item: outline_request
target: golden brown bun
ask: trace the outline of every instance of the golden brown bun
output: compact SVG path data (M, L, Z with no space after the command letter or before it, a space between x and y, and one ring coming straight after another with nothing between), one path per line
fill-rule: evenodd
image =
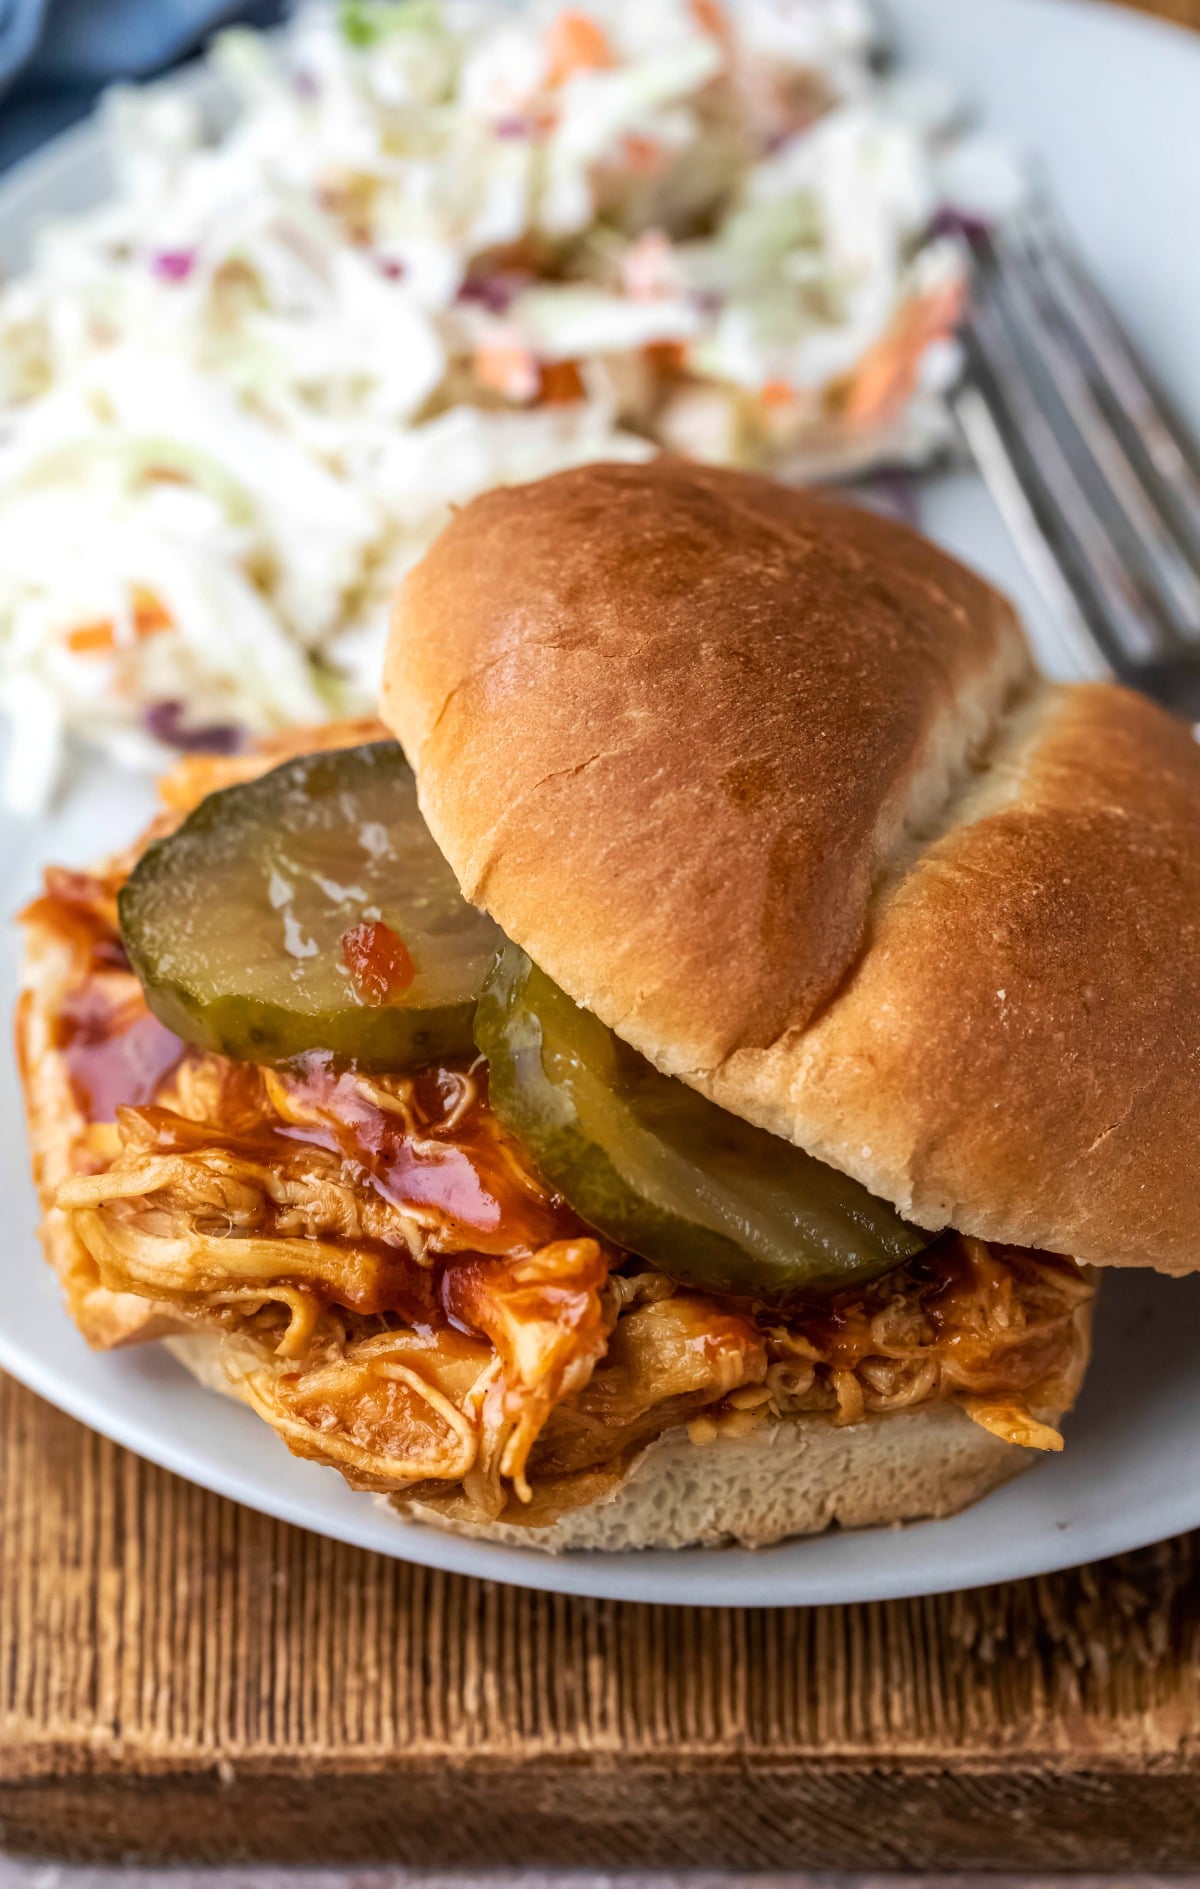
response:
M1200 756L1188 730L1142 700L1112 687L1055 688L1036 677L1011 607L984 583L902 526L755 478L663 459L644 466L593 466L477 499L454 520L401 589L382 708L417 770L423 812L465 889L569 992L662 1068L863 1181L919 1222L1105 1262L1187 1270L1200 1261Z
M982 583L900 528L754 478L661 461L643 467L595 466L476 500L455 519L401 589L381 706L418 773L423 811L470 898L487 906L548 971L621 1033L682 1069L709 1069L737 1047L769 1044L828 1000L861 940L874 874L910 819L935 815L969 742L982 741L1028 660L1012 610Z

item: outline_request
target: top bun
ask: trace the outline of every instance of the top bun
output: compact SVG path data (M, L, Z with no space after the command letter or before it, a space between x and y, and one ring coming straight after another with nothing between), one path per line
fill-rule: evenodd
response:
M902 526L762 479L661 458L647 465L595 465L479 498L456 517L404 584L397 605L381 711L414 763L425 818L465 889L572 996L666 1072L859 1179L919 1223L1103 1262L1189 1270L1200 1252L1200 755L1187 729L1142 699L1110 686L1054 687L1037 677L1012 608L981 580Z

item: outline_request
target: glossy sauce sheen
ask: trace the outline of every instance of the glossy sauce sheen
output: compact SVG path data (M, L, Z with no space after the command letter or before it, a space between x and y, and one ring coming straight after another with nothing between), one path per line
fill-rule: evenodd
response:
M305 1145L324 1146L310 1138L302 1140L268 1115L257 1070L228 1065L232 1080L222 1098L222 1114L228 1104L228 1120L222 1125L192 1121L165 1107L149 1106L138 1110L143 1124L153 1131L155 1152L187 1154L223 1152L252 1164L282 1172L289 1160L294 1166ZM441 1322L436 1274L414 1263L408 1248L362 1237L351 1242L332 1237L327 1242L352 1254L358 1266L342 1271L336 1280L305 1279L305 1290L363 1316L395 1312L419 1330L429 1331ZM276 1214L268 1210L255 1235L268 1239L286 1237Z
M453 1064L430 1065L408 1084L408 1118L372 1100L352 1070L314 1053L275 1073L294 1119L282 1119L273 1107L262 1069L191 1049L150 1014L128 964L115 923L115 882L100 876L50 869L44 895L27 910L29 919L51 925L78 953L80 982L57 1007L57 1037L81 1110L90 1122L112 1122L121 1105L139 1110L159 1149L185 1153L215 1148L265 1166L294 1162L307 1145L341 1157L351 1186L365 1182L396 1208L438 1220L436 1268L419 1268L407 1251L379 1241L356 1242L369 1259L359 1291L343 1277L334 1299L363 1314L394 1310L418 1325L444 1322L440 1272L460 1256L508 1257L581 1234L577 1218L535 1178L487 1105L486 1071ZM217 1077L216 1120L194 1121L158 1104L185 1057ZM468 1081L472 1092L468 1107L459 1107Z
M462 1230L477 1252L501 1256L579 1234L580 1224L561 1200L545 1191L530 1173L488 1107L483 1069L472 1076L478 1097L449 1129L444 1123L456 1103L465 1071L450 1065L434 1065L413 1077L413 1104L426 1131L419 1136L409 1134L402 1119L368 1100L351 1072L334 1068L326 1059L315 1056L304 1059L285 1077L288 1093L317 1118L283 1128L283 1134L341 1152L361 1168L383 1197L402 1209L433 1209Z
M141 1106L151 1102L185 1055L185 1044L151 1015L136 988L116 999L103 988L85 986L66 1000L59 1013L56 1047L62 1051L77 1100L89 1122L114 1123L119 1105Z
M1011 1315L1025 1276L1078 1278L1078 1269L1072 1260L1011 1247L998 1248L951 1233L908 1263L901 1274L881 1278L863 1289L795 1307L795 1321L832 1367L853 1370L863 1357L888 1351L887 1339L877 1343L873 1322L897 1297L901 1281L905 1302L918 1307L929 1332L926 1342L964 1382L984 1372L989 1383L976 1382L975 1388L1005 1389L1004 1348L997 1352L995 1319L1013 1334L1012 1360L1024 1355L1023 1381L1033 1381L1038 1375L1039 1339L1025 1340ZM1040 1342L1042 1349L1057 1342L1052 1330ZM1001 1359L999 1376L993 1367Z
M113 970L130 971L130 964L116 926L115 883L103 876L51 866L45 871L43 895L30 903L20 915L24 922L47 924L72 943L83 959L81 967L92 971Z
M244 1219L221 1227L233 1245L246 1236L260 1242L264 1295L290 1279L309 1300L365 1317L397 1316L442 1347L492 1345L503 1364L512 1414L550 1407L573 1372L588 1371L613 1341L612 1368L597 1375L584 1430L567 1430L575 1453L592 1438L625 1436L614 1416L646 1367L622 1353L621 1325L610 1335L605 1280L624 1255L596 1239L533 1171L521 1142L503 1128L488 1101L486 1069L479 1061L434 1063L410 1078L366 1076L317 1053L274 1071L185 1045L152 1018L123 956L116 928L116 872L108 876L55 874L28 917L52 929L71 954L53 1024L81 1106L92 1121L112 1121L122 1106L123 1159L169 1152L243 1163ZM865 1356L931 1358L951 1388L1007 1396L1043 1379L1062 1362L1062 1316L1037 1312L1037 1276L1072 1264L948 1237L889 1275L833 1297L791 1308L787 1321L832 1370L853 1370ZM666 1350L654 1354L654 1373L675 1371L685 1385L712 1384L711 1358L739 1352L765 1366L767 1337L752 1313L688 1291L674 1299ZM298 1236L313 1240L317 1273L294 1256ZM198 1173L196 1201L211 1217L213 1194ZM379 1199L416 1221L416 1228L377 1209ZM1034 1322L1026 1333L1024 1305L1033 1307Z
M341 941L341 953L356 994L364 1004L381 1005L406 992L411 986L416 975L416 967L404 941L392 928L377 920L358 924L344 934Z
M118 1106L149 1104L182 1060L186 1045L149 1013L114 924L115 906L111 882L99 876L52 867L46 873L44 894L22 914L28 921L48 923L71 943L80 958L81 982L58 1006L54 1045L63 1055L79 1108L91 1123L115 1122Z

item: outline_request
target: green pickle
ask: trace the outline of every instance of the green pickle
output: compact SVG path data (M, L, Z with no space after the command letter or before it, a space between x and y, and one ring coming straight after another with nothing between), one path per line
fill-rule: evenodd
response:
M922 1250L936 1235L910 1225L867 1189L791 1144L726 1112L675 1079L663 1076L590 1013L576 1006L518 947L508 943L481 988L474 1040L488 1060L491 1103L502 1122L523 1141L546 1179L590 1226L688 1286L770 1302L827 1294L876 1277Z
M353 1061L365 1070L398 1071L441 1056L473 1053L472 1024L477 991L501 938L491 920L466 904L418 809L414 778L397 743L383 742L296 757L258 778L211 794L176 831L148 847L120 895L121 937L155 1015L184 1039L238 1060L275 1064L316 1049Z

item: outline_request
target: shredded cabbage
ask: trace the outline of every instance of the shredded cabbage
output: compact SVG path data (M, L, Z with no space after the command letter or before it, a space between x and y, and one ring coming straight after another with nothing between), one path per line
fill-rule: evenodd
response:
M942 438L960 260L951 242L929 238L948 138L945 100L877 76L873 25L860 0L585 0L585 10L539 0L500 9L487 0L308 5L280 36L227 32L211 52L226 106L217 127L187 86L117 91L106 103L116 186L99 210L43 232L30 272L0 292L0 704L14 728L6 792L10 804L36 808L52 789L71 733L85 733L130 766L161 763L163 740L199 746L366 710L376 695L389 591L456 505L496 482L529 479L593 458L642 458L662 443L707 459L785 466L802 474L866 460L925 456Z

